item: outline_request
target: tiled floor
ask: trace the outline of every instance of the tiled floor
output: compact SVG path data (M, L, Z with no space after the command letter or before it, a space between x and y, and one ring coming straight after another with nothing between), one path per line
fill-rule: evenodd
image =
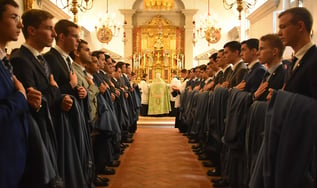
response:
M176 130L178 129L168 128L139 127L133 139L135 140L125 152L125 153L121 158L121 165L116 170L116 174L112 176L106 176L110 178L110 188L208 188L212 187L210 180L206 175L206 171L198 160L196 155L191 150L191 146L187 141L189 140Z

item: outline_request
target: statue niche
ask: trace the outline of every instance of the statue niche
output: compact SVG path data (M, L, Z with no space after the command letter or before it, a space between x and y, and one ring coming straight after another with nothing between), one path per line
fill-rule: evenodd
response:
M134 28L133 44L133 71L137 73L139 78L143 73L147 73L149 76L149 81L152 81L157 73L161 73L163 81L169 82L170 80L171 71L175 70L178 71L184 67L184 29L176 26L172 25L170 21L159 15L153 17L150 21L141 26Z

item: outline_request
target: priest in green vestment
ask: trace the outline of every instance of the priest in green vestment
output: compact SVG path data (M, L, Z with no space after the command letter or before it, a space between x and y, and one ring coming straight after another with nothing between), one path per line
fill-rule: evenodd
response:
M148 116L149 115L153 115L168 114L171 110L170 100L170 96L167 84L162 80L159 73L157 73L155 79L150 86L149 93Z

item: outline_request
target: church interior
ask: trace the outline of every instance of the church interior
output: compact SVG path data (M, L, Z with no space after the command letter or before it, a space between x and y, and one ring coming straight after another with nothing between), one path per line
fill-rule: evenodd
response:
M299 6L307 7L316 18L316 7L313 0L251 0L241 1L242 11L237 11L237 0L173 0L171 7L164 7L163 0L156 3L163 3L160 8L156 7L152 8L146 5L156 1L132 0L96 0L94 1L77 1L76 19L81 28L80 34L89 44L91 49L102 49L117 61L121 60L132 65L140 80L143 73L148 73L150 82L155 77L155 72L160 72L164 80L169 82L171 78L169 73L173 70L188 69L208 62L210 55L222 48L225 43L232 40L242 41L251 38L256 38L269 33L278 33L277 17L280 12L290 7ZM49 11L54 15L56 20L64 18L74 20L74 15L72 11L73 1L53 0L20 0L21 5L37 8ZM18 43L8 44L8 52L17 47L24 41L21 34ZM284 55L284 59L290 59L293 52L287 48ZM211 28L215 29L206 35L206 31ZM317 42L317 37L313 34L313 41ZM313 31L317 30L316 23L313 27Z
M282 27L279 22L284 17L279 15L288 9L302 7L309 11L314 20L309 35L311 48L317 41L317 0L16 0L21 14L32 9L40 9L52 14L55 23L64 18L78 25L79 38L87 42L82 44L91 50L92 62L101 50L106 64L108 58L113 69L113 73L98 84L93 73L86 75L86 67L81 69L85 72L86 81L72 88L80 93L80 88L84 87L88 97L84 99L74 94L72 106L78 103L80 107L91 97L96 105L95 119L86 120L86 108L79 116L85 116L76 126L85 128L74 128L74 135L70 130L76 125L72 122L73 115L65 115L58 124L53 120L58 115L52 113L54 134L63 134L63 136L44 135L40 125L39 131L46 150L37 154L53 160L55 154L57 163L51 162L56 172L46 171L48 165L39 166L39 172L45 171L53 180L45 178L37 185L37 177L30 176L28 181L23 178L21 187L29 187L88 188L99 187L122 188L212 188L216 187L247 188L315 187L317 183L316 167L317 122L316 111L317 83L315 78L307 77L313 75L311 70L317 67L317 54L305 59L304 52L294 48L293 44L278 46L283 41L276 35ZM247 62L242 50L244 45L251 43L253 39L258 39L254 60ZM262 73L255 88L251 89L248 80L250 73L255 65L254 61L260 65ZM220 66L219 54L230 57L231 47L235 49L239 45L238 55L231 65ZM6 46L6 52L10 54L26 42L21 32L17 40L9 42ZM276 88L269 80L275 78L280 65L283 69L283 77ZM303 83L298 91L293 82L301 72L304 76L298 82ZM48 62L51 48L46 46L41 53ZM46 106L41 104L39 108L30 110L33 117L41 117L37 113ZM245 72L236 76L234 72L241 63ZM92 85L98 85L98 94L92 95ZM73 72L69 66L69 80L71 85ZM264 59L265 53L273 53L269 60ZM78 53L73 52L73 68ZM230 75L225 76L228 67L232 68ZM53 136L56 141L56 146L49 141ZM4 178L0 177L0 186L5 184ZM69 125L62 120L70 118ZM71 126L69 130L58 126ZM17 65L16 61L13 65L14 71ZM64 166L60 167L60 157ZM276 62L273 66L267 61ZM218 81L218 72L222 74ZM72 156L66 153L71 150ZM54 40L52 47L57 45ZM278 58L275 53L281 53Z

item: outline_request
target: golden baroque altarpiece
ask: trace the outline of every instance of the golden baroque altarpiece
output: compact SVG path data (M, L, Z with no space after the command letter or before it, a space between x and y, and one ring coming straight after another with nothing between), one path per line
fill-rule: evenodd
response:
M133 41L133 47L132 64L133 70L137 75L138 79L140 79L144 73L148 74L148 79L150 82L154 79L156 74L160 73L163 80L167 82L171 81L171 72L174 71L179 72L184 66L185 59L184 52L184 29L174 25L173 26L171 22L160 15L158 15L153 17L150 21L138 27L134 28Z

